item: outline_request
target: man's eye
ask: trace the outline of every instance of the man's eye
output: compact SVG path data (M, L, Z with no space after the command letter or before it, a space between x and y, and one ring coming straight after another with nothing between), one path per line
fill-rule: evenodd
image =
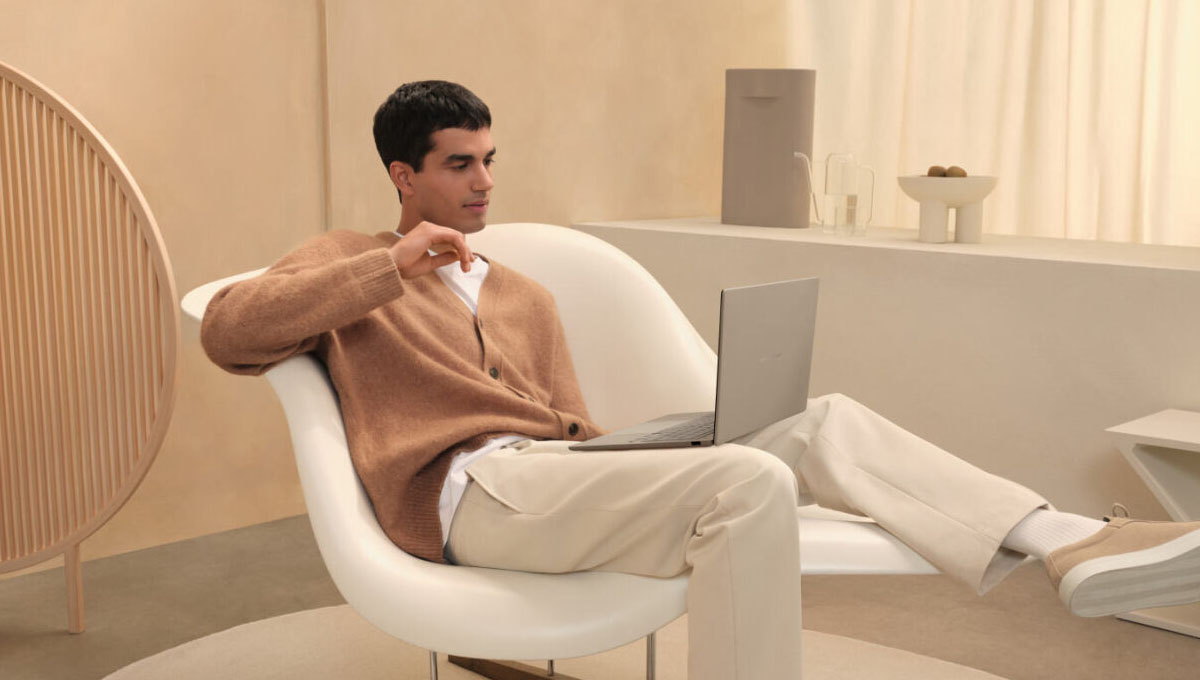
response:
M497 161L493 158L487 158L484 160L484 164L487 168L491 166Z

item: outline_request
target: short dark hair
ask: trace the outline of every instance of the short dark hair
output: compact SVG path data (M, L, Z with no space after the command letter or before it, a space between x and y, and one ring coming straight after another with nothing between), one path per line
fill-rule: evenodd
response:
M376 147L386 169L395 161L400 161L410 165L416 173L421 171L424 157L433 149L432 135L439 130L450 128L461 128L473 131L492 126L490 112L485 103L466 88L455 83L438 80L409 82L397 88L377 110L374 117L373 131Z

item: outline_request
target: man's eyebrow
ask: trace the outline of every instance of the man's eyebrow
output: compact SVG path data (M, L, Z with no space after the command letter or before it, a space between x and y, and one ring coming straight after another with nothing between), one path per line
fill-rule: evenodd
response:
M469 162L475 160L475 156L471 154L452 154L447 156L444 162L445 164L449 164L465 162ZM492 148L484 157L485 159L493 157L496 153L496 149Z

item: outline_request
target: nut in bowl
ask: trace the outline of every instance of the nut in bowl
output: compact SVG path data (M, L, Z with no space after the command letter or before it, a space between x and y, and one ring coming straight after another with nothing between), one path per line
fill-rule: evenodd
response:
M982 201L997 185L997 177L984 175L960 177L947 177L920 175L898 176L899 186L907 195L920 203L920 217L919 240L925 242L946 242L948 238L948 209L956 209L955 241L963 243L977 243L981 240L982 226Z

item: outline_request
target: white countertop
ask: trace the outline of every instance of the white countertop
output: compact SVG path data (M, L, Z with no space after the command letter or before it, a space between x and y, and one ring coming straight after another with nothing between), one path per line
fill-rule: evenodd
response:
M721 224L717 217L685 218L580 222L574 226L686 233L700 235L800 242L840 247L880 248L1013 258L1200 271L1200 248L1079 240L984 234L982 243L972 244L918 242L916 230L871 226L866 236L856 237L824 233L818 224L805 230Z

